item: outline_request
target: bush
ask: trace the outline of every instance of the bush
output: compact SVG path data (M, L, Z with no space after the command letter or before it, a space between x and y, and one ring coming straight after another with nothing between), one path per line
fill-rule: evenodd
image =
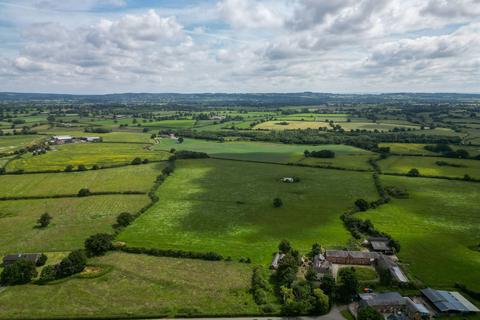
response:
M137 157L133 159L131 163L133 165L138 165L142 164L142 162L141 158Z
M45 265L46 262L48 258L45 254L42 253L36 263L36 266L41 266Z
M357 320L384 320L384 318L382 314L381 314L373 308L369 306L363 306L358 309L358 311Z
M113 236L109 234L101 233L99 233L91 236L85 240L85 248L87 252L90 256L100 256L104 254L112 248L112 244Z
M29 283L32 279L37 276L37 272L34 263L28 260L20 259L15 262L5 267L2 272L0 276L0 283L7 285L16 285Z
M46 266L42 269L39 280L39 283L46 283L55 280L57 277L57 272L55 266L49 265L47 266Z
M407 174L407 176L414 177L419 177L420 175L420 173L418 169L414 168L412 168Z
M279 208L283 206L283 201L279 198L274 198L273 201L273 205L275 208Z
M117 218L117 224L120 226L125 227L129 225L134 219L134 216L131 214L127 212L123 212L119 214Z
M47 213L43 213L37 221L37 225L38 224L40 228L44 228L48 226L51 221L52 217Z
M91 194L90 190L86 188L81 188L83 189L80 189L77 195L79 196L77 197L82 197L89 196Z
M79 165L77 170L80 171L86 171L87 169L85 165L81 164L82 165Z
M144 254L154 256L174 257L179 258L198 259L210 261L219 261L224 259L220 254L213 252L207 252L205 253L188 251L164 249L149 248L137 247L125 247L127 246L121 248L121 250L128 253L139 254Z
M355 202L355 206L361 211L365 211L369 209L370 205L369 204L366 200L362 199L357 199Z
M86 264L87 258L83 250L74 250L56 266L56 272L55 276L58 278L67 277L80 272L85 268Z
M304 153L304 154L306 157L323 158L334 158L336 153L330 150L326 150L314 151L309 152L307 149Z
M73 170L73 165L67 165L64 171L67 172L72 172Z
M201 152L190 151L184 150L180 150L182 151L177 151L175 154L176 159L192 159L209 158L209 156L207 153Z
M98 170L99 168L100 167L96 164L95 163L92 167L92 170Z

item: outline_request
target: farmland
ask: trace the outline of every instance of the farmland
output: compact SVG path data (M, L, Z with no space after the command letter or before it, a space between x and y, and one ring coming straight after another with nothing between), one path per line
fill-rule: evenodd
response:
M395 199L389 204L361 215L372 220L375 225L398 238L402 245L402 249L399 256L407 266L412 275L427 284L439 287L451 288L455 282L466 283L480 291L480 284L477 280L480 276L480 258L479 253L471 249L480 241L480 217L478 212L479 185L466 182L435 179L429 179L383 176L382 181L387 186L392 185L406 189L410 195L408 199Z
M48 317L62 318L67 317L98 317L100 311L104 317L124 317L134 315L143 317L156 316L180 316L203 315L207 316L224 315L244 315L261 313L248 291L251 277L251 266L236 263L218 262L209 262L193 260L153 257L113 253L106 256L90 260L91 264L111 268L110 272L99 277L73 278L67 281L45 286L32 285L11 287L0 295L0 319L38 319ZM49 301L48 307L45 304L45 299Z
M349 237L338 216L354 202L350 199L363 198L374 200L377 196L371 180L371 174L358 172L348 172L277 165L258 164L216 160L188 160L178 161L175 173L158 191L158 195L162 200L119 235L119 239L132 246L156 247L198 251L206 251L213 250L227 256L238 257L248 257L257 262L267 263L279 240L289 238L295 246L303 250L308 249L314 242L318 241L327 246L344 246ZM298 176L302 182L295 184L286 184L279 181L284 176ZM271 202L274 197L283 198L284 206L278 209L272 207Z

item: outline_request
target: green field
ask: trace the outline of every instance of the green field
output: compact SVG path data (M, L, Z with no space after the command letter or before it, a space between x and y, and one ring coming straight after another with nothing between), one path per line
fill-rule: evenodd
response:
M239 257L248 257L257 262L268 262L279 241L283 239L289 239L297 249L306 250L315 242L331 247L345 245L349 235L343 226L339 217L344 210L351 207L356 198L377 199L370 173L352 172L323 169L304 168L280 165L260 164L210 159L208 160L187 160L177 161L177 170L157 191L160 201L119 235L119 240L127 242L128 245L189 250L202 252L214 251L226 256ZM301 183L289 184L279 182L283 176L296 176L301 179ZM273 208L272 199L279 196L285 204L282 208Z
M97 136L102 138L104 142L121 142L144 143L146 144L154 142L150 138L151 134L149 133L138 132L120 131L116 131L108 133L100 134L102 133L86 133L82 131L77 128L52 128L54 129L42 130L40 133L52 136L57 135L68 135L76 137L89 136Z
M460 282L465 284L473 290L480 290L480 252L472 250L471 246L477 246L480 242L480 213L478 209L478 200L480 196L480 190L478 184L465 182L434 179L382 176L383 185L406 188L410 195L409 199L394 199L388 204L362 214L358 216L371 219L377 228L390 234L400 242L402 247L399 257L407 267L410 274L429 286L451 288L455 282Z
M367 170L371 168L367 161L376 154L369 151L345 145L319 145L315 146L260 142L239 141L231 142L222 142L194 139L185 139L183 143L178 144L175 139L161 139L159 144L155 145L154 149L165 150L169 150L173 148L177 150L188 150L208 153L212 157L227 159L273 162L280 163L294 163L324 166L335 166L353 169L360 169ZM335 152L336 157L332 159L305 158L303 152L307 149L311 151L318 150L327 149Z
M4 153L8 153L34 143L46 137L44 137L36 135L18 135L16 136L0 136L0 154Z
M436 155L436 153L429 151L423 148L427 145L426 144L404 143L381 143L380 142L379 147L388 147L390 148L390 152L396 154L405 154L426 155Z
M248 291L250 287L251 266L237 263L217 262L210 262L195 260L153 257L120 253L111 253L106 256L90 260L90 263L113 269L108 273L96 278L85 278L75 277L61 283L41 286L34 284L10 287L0 294L0 319L25 319L87 317L100 317L104 318L115 317L187 316L196 315L212 316L219 315L252 315L261 314L261 310L253 301L252 296Z
M269 121L261 123L255 126L254 129L273 130L283 130L306 129L313 129L326 128L330 128L329 124L328 122L314 121L296 121L290 120L286 121L286 124L282 124L283 120L279 120L275 121Z
M95 164L102 166L110 166L116 164L126 164L131 162L134 158L139 157L143 159L146 158L150 160L166 160L170 155L166 152L149 150L150 146L146 144L110 143L76 143L56 146L54 150L50 151L45 154L36 156L29 154L24 155L20 158L9 163L6 168L9 172L19 170L32 171L55 170L63 170L69 164L75 166L82 164L89 167Z
M63 173L8 175L0 176L0 197L12 197L16 196L20 197L31 196L49 196L63 194L76 194L82 188L87 188L92 192L123 192L127 191L148 192L156 178L164 167L164 163L151 163L151 164L114 168L102 170L92 170L81 172Z
M467 174L474 178L480 178L480 161L476 160L454 159L449 158L431 157L399 156L391 156L386 159L379 161L380 166L383 172L388 173L399 173L406 174L411 168L417 168L421 175L430 176L446 176L450 177L463 178L465 174ZM439 161L443 161L449 164L459 165L463 167L454 167L446 165L440 166L435 163Z
M151 201L146 195L107 195L81 198L75 198L28 200L0 201L0 240L0 253L20 252L65 251L82 247L85 239L90 235L100 232L112 232L112 226L118 214L125 211L134 213ZM34 228L37 220L43 212L48 212L53 218L51 224L45 229Z

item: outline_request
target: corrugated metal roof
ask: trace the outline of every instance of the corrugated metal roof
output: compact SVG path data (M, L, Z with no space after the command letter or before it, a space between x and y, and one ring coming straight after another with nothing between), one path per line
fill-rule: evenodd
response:
M480 310L475 306L463 297L460 293L456 292L452 292L439 290L436 290L429 288L421 290L421 291L435 306L438 309L442 312L446 312L450 311L457 312L480 312Z

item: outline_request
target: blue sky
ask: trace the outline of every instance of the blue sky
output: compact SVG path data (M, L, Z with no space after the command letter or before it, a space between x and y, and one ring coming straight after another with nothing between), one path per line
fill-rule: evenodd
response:
M480 92L480 0L209 0L205 1L169 0L81 0L0 0L0 91L78 93L145 92L281 92L304 91L331 92Z

